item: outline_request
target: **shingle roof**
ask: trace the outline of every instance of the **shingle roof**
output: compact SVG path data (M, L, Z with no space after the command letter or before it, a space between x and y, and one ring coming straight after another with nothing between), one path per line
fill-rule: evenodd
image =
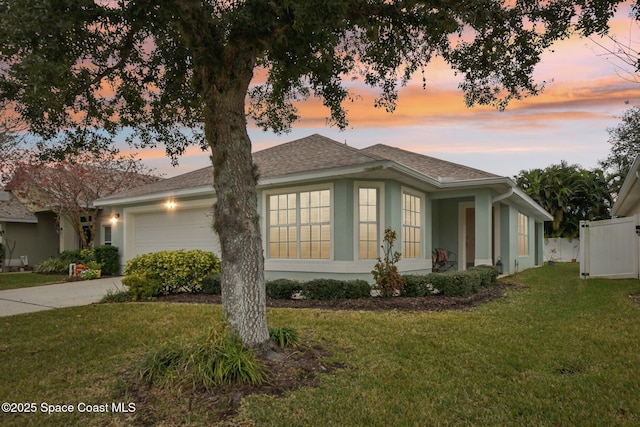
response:
M441 177L453 178L455 180L467 180L487 178L495 178L500 176L462 165L446 161L382 144L379 144L359 150L367 154L394 161L417 171L434 179Z
M37 220L36 216L28 210L26 206L21 202L12 194L8 192L3 192L0 196L0 221L7 222L36 222Z
M499 177L493 174L454 163L380 144L362 149L357 149L320 135L315 134L310 136L253 153L253 159L258 168L261 178L266 178L341 167L356 166L383 160L390 160L415 170L434 179L441 177L450 177L456 180L462 180ZM198 170L112 195L101 200L127 198L191 188L213 186L212 166L209 166Z

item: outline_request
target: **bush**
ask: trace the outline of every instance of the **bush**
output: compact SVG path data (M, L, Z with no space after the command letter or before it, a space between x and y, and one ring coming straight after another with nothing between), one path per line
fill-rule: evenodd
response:
M499 275L499 268L494 266L488 265L478 265L467 270L476 272L479 276L481 282L480 287L486 287L493 286L497 284L497 279Z
M135 272L127 275L122 281L123 285L128 286L128 291L133 301L141 299L150 299L160 295L165 294L164 287L159 275L153 273L143 272Z
M41 274L61 274L68 273L68 264L64 262L60 259L54 258L49 258L41 263L35 268L35 272Z
M401 291L400 295L404 297L425 297L441 293L440 290L433 285L431 279L431 275L405 275L405 286Z
M98 263L102 264L102 275L113 275L118 273L120 269L118 248L114 246L106 245L95 247L93 251L95 259Z
M300 341L298 332L294 329L290 327L282 327L280 328L269 328L270 339L276 344L280 347L296 347L299 345Z
M295 293L302 291L302 284L298 281L286 279L277 279L266 283L266 296L273 299L292 299Z
M214 254L200 250L179 250L175 251L164 251L140 255L127 262L124 272L125 276L137 274L157 275L162 285L162 294L168 294L182 292L198 293L202 291L202 284L209 275L220 272L220 261Z
M221 295L221 282L220 273L213 273L205 278L202 283L202 293L206 294Z
M67 250L63 251L60 255L60 259L67 264L73 263L80 264L85 264L92 261L96 261L93 249L83 249L81 250Z
M371 297L371 288L367 282L362 280L345 281L332 279L314 279L304 284L302 293L306 299L321 300L343 299L347 298L351 299Z

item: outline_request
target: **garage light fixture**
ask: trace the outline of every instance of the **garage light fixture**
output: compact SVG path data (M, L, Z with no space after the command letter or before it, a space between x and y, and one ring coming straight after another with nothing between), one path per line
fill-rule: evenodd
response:
M176 203L172 200L168 201L167 200L166 205L167 209L171 210L175 209L176 205Z
M119 213L115 213L111 215L110 220L112 224L116 224L120 217L120 215Z

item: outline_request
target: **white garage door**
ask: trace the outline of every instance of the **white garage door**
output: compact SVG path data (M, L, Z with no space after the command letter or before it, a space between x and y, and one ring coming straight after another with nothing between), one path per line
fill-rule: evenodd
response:
M149 213L140 213L135 215L135 239L135 255L165 250L198 249L214 252L219 258L220 252L219 240L212 228L212 208L199 208L195 209L172 211L164 211Z

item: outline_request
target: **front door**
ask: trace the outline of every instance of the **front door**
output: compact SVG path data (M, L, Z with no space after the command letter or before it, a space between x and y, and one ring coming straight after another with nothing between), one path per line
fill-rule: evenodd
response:
M465 208L465 249L464 247L465 254L465 264L466 268L473 267L475 262L475 208Z

